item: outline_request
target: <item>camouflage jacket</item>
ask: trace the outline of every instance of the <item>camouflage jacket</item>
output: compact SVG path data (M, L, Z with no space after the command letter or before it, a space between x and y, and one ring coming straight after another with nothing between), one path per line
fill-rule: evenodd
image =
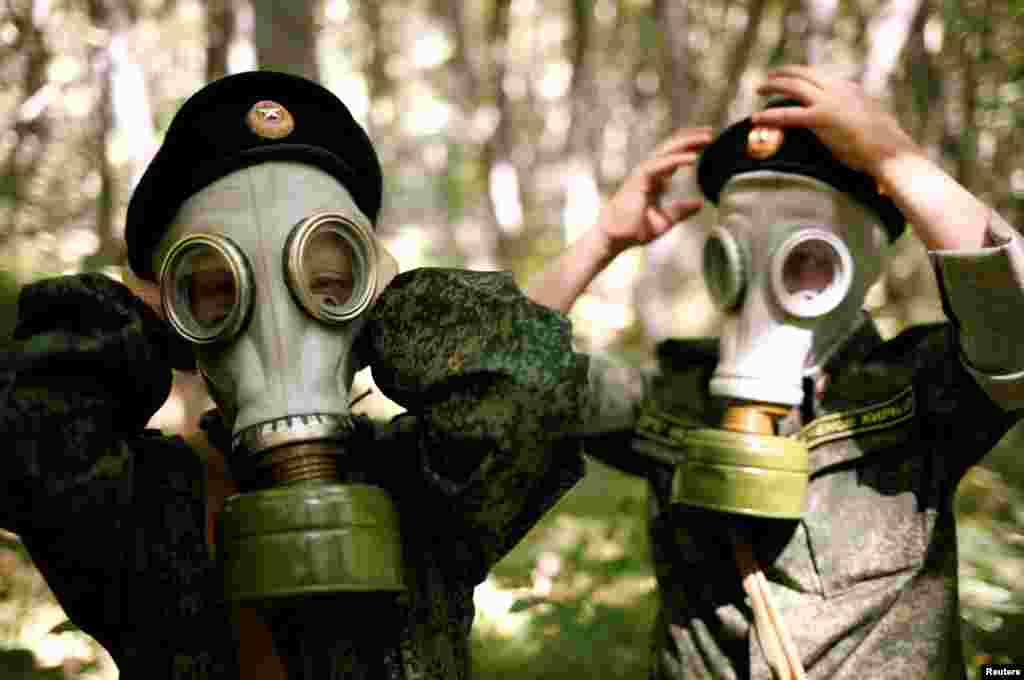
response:
M168 394L172 362L187 363L164 324L122 286L100 276L84 275L46 281L27 287L21 296L15 346L5 353L0 382L0 437L7 444L0 474L0 524L18 532L71 620L102 643L117 661L121 678L237 679L237 652L218 564L206 548L205 464L182 440L143 427ZM552 435L579 416L586 380L587 358L571 353L569 324L562 316L524 300L508 275L425 269L401 274L380 296L361 336L361 355L371 364L378 387L409 410L391 423L367 427L365 453L346 463L359 477L388 488L399 510L407 593L388 601L356 595L331 613L331 662L317 678L453 679L470 677L469 636L473 613L472 591L489 569L583 473L577 445Z
M741 586L728 532L735 522L743 522L754 539L753 551L811 679L850 680L862 678L960 678L964 676L959 616L954 495L964 473L990 450L1021 415L1023 373L1006 370L1024 365L1024 338L1018 321L1024 310L1021 242L997 216L993 216L994 246L983 254L935 253L933 258L949 322L913 328L884 343L870 319L829 360L817 380L805 379L805 402L784 420L780 434L801 436L810 449L810 482L802 520L745 519L671 503L674 466L685 453L673 444L672 427L719 426L723 407L706 390L718 358L718 340L666 341L658 347L659 372L648 379L621 367L592 365L591 381L607 426L590 430L586 451L622 469L646 477L649 485L651 543L660 599L650 676L664 680L772 678L756 636L750 604ZM633 427L639 411L664 427Z

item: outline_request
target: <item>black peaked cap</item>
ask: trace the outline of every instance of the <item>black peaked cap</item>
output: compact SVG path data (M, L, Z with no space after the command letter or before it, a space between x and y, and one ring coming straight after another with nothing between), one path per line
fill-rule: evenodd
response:
M806 128L783 128L783 141L778 150L766 158L760 159L752 157L747 150L749 133L754 127L749 117L727 128L702 152L697 169L698 184L706 197L716 204L723 187L730 178L741 173L771 170L808 176L822 181L851 196L877 214L892 243L902 234L906 224L904 216L890 198L880 193L876 182L870 175L853 169L839 161L811 130ZM769 102L768 107L802 105L792 100L777 100Z
M313 165L335 177L352 195L357 205L375 223L382 202L382 174L379 161L369 137L344 104L325 87L298 76L269 71L254 71L231 75L210 83L190 97L174 116L164 140L135 189L128 206L125 235L130 266L138 276L155 281L151 260L153 251L184 201L216 180L239 169L269 161L293 161ZM247 116L261 101L281 106L294 124L288 135L275 137L257 132L247 121Z

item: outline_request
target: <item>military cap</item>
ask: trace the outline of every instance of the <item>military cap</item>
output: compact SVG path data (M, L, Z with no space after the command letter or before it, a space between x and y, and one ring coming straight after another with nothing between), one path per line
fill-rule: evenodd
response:
M877 213L891 241L895 241L905 229L905 218L890 198L880 192L877 182L868 174L854 170L837 159L828 148L809 128L779 128L768 126L754 126L749 117L730 126L705 148L698 163L697 178L701 190L708 199L717 204L720 192L728 180L737 174L766 170L771 170L808 176L822 181L849 195ZM799 102L791 100L772 100L767 106L801 106Z
M175 114L162 144L132 194L127 213L125 234L130 266L139 277L155 280L150 256L184 201L216 180L239 169L268 161L290 161L311 164L334 176L351 193L358 207L375 223L382 201L382 175L379 161L369 137L342 102L326 88L298 76L269 71L254 71L231 75L213 82L193 94Z

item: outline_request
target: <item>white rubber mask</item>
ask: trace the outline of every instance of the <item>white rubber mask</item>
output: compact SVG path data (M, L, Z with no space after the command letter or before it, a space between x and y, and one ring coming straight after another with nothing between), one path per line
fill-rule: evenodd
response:
M284 444L332 438L348 423L351 383L358 366L351 350L372 302L398 271L393 259L376 241L370 220L359 210L349 192L334 178L313 166L272 161L233 172L193 195L181 208L161 243L155 262L160 278L164 309L174 329L196 345L197 363L234 437L233 448L253 454Z
M814 178L775 171L759 171L736 175L724 186L719 198L719 224L710 234L704 249L704 276L714 302L726 315L720 339L720 359L710 383L711 394L729 399L795 405L802 403L802 377L815 372L855 329L868 288L879 276L887 238L878 217L851 197Z

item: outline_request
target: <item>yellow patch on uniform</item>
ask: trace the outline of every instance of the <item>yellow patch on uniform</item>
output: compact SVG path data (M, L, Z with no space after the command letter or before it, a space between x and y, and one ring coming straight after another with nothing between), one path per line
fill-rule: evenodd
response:
M796 437L804 443L809 449L828 442L894 426L910 419L915 415L915 400L912 384L886 401L845 412L830 414L814 420L803 427Z

